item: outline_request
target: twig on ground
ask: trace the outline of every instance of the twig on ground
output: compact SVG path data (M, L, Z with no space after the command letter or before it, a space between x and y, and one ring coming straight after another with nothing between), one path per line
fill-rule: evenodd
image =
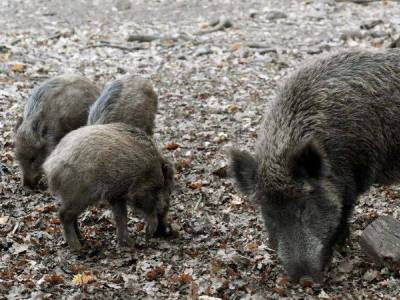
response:
M380 0L336 0L336 2L352 2L358 4L366 4L371 2L382 1Z
M104 43L99 44L88 45L86 48L86 49L91 48L101 48L105 47L119 49L124 51L128 51L130 52L140 50L144 50L148 49L147 47L137 46L127 47L129 46L124 46L116 44Z
M177 41L178 39L178 37L169 36L165 36L147 35L138 35L132 34L134 35L129 35L127 39L128 42L134 42L134 41L142 43L143 42L151 42L157 40L168 40Z
M233 26L232 21L231 23L230 19L223 17L222 17L217 20L209 23L209 26L213 27L207 30L202 30L195 33L195 35L201 35L210 33L218 31L222 31Z
M254 49L256 49L260 54L271 53L278 53L278 50L275 48L270 47L266 45L254 43L249 43L251 44L247 44L247 47Z
M147 42L152 42L158 40L168 40L172 41L185 40L185 41L192 40L188 34L184 33L183 33L176 36L168 35L147 35L133 34L128 36L127 41L130 42L135 42L135 41L140 43Z

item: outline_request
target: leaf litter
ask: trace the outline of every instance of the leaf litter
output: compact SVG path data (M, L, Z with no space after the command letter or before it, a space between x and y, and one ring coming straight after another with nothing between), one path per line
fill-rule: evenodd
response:
M347 247L334 257L322 288L301 287L290 284L273 250L269 249L257 206L237 193L230 180L227 165L226 149L233 146L253 151L265 104L272 100L277 88L299 64L317 54L354 47L377 48L395 45L399 35L400 7L395 1L371 1L363 5L349 1L208 1L95 1L24 1L2 0L0 4L0 122L0 299L43 298L110 298L205 299L260 299L280 297L326 299L351 298L395 298L400 296L400 272L373 265L359 249L359 232L380 215L400 216L399 187L375 187L361 198L351 221L352 233ZM165 155L176 163L177 188L173 195L170 219L180 235L176 240L145 240L143 220L133 214L129 214L129 228L136 241L135 249L118 249L111 213L107 210L96 208L87 211L80 220L84 236L100 250L83 256L72 253L66 246L57 214L59 201L45 191L28 191L21 188L20 171L14 159L12 133L17 117L22 114L25 101L34 87L44 80L64 72L76 72L88 77L102 87L109 81L128 73L139 74L152 80L159 95L159 110L155 138Z

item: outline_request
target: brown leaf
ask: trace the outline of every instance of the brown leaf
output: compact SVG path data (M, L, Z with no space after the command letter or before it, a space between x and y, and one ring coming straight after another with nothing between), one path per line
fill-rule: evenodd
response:
M227 111L230 113L236 112L237 111L239 107L235 104L232 103L227 106Z
M159 278L164 276L165 272L165 267L163 266L157 266L152 270L148 271L145 276L146 276L147 280L152 281L153 281Z
M136 231L139 232L143 230L145 226L145 224L143 223L140 223L136 224Z
M176 143L172 142L172 143L167 144L165 148L170 151L176 150L176 149L180 147L180 145Z
M61 231L60 227L56 227L51 226L47 227L43 230L46 232L51 234L54 233L60 233Z
M286 297L286 292L284 288L280 287L275 287L275 292L281 297Z
M17 63L11 66L11 71L18 73L22 73L25 72L26 68L25 64Z
M186 284L192 281L193 280L192 276L186 273L182 273L179 277L179 282L182 284Z
M173 284L174 284L178 283L179 279L179 276L175 274L171 275L173 276L169 276L169 281Z
M59 233L61 232L61 228L60 227L56 227L48 226L50 227L46 227L44 230L45 232L50 233Z
M178 171L183 171L181 170L186 169L190 167L191 161L192 160L186 159L180 159L182 160L178 160L176 164L175 165L175 166Z
M242 47L242 43L238 42L233 44L232 43L231 49L233 50L237 50L241 48Z
M56 206L53 204L48 205L43 207L38 208L37 211L44 213L46 213L56 211Z
M282 276L278 278L277 281L278 284L283 286L287 286L289 282L289 280L288 276Z
M203 186L202 183L198 182L190 182L186 184L188 185L187 186L191 189L196 190L194 189L199 189Z
M49 219L48 223L49 221L49 224L57 225L60 225L60 220L57 218L53 218Z
M61 275L57 274L53 274L51 275L47 275L44 277L44 281L45 281L52 284L59 284L64 282L64 278Z
M69 266L69 271L73 273L84 273L82 272L86 271L86 267L85 267L81 265L74 264Z
M258 243L256 242L250 242L252 243L248 243L246 246L246 247L249 251L254 252L258 249Z

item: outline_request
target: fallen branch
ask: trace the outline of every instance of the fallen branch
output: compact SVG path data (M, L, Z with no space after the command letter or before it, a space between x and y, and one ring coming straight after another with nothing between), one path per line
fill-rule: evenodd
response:
M157 40L168 40L177 41L178 39L177 37L169 36L164 36L146 35L129 35L127 39L128 42L134 42L134 41L142 43L143 42L151 42Z
M114 44L104 43L106 44L96 44L87 46L86 49L91 48L103 48L105 47L118 49L131 52L139 50L144 50L148 49L148 48L140 46L133 46L131 47Z
M206 30L199 31L193 34L197 35L201 35L210 33L218 31L222 31L233 26L232 22L227 18L223 17L222 17L217 20L209 23L209 26L213 27L207 30Z
M185 33L183 34L179 34L178 36L166 35L165 36L161 35L139 35L133 34L128 36L127 41L130 42L135 42L135 41L140 43L145 42L152 42L156 40L166 40L175 41L175 42L181 39L187 41L192 39L188 36L189 35Z
M367 4L367 3L380 1L382 0L336 0L336 2L352 2L358 4Z
M276 48L272 48L269 46L263 44L251 43L252 44L247 44L247 47L254 49L258 49L257 50L260 54L271 53L278 53L278 50Z

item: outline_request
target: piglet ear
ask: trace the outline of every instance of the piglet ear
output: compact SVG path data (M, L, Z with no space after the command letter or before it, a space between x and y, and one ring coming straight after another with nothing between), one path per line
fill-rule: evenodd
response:
M23 116L22 118L21 116L17 118L17 121L14 127L14 133L16 133L18 129L21 125L23 121Z
M313 179L317 180L321 178L326 168L324 160L324 153L321 147L311 140L310 140L298 146L292 153L289 158L289 168L290 172L294 179L298 179L302 180Z
M234 149L230 149L230 160L229 171L230 175L234 178L239 189L243 194L248 195L252 194L255 190L257 178L257 163L254 157L247 152Z

